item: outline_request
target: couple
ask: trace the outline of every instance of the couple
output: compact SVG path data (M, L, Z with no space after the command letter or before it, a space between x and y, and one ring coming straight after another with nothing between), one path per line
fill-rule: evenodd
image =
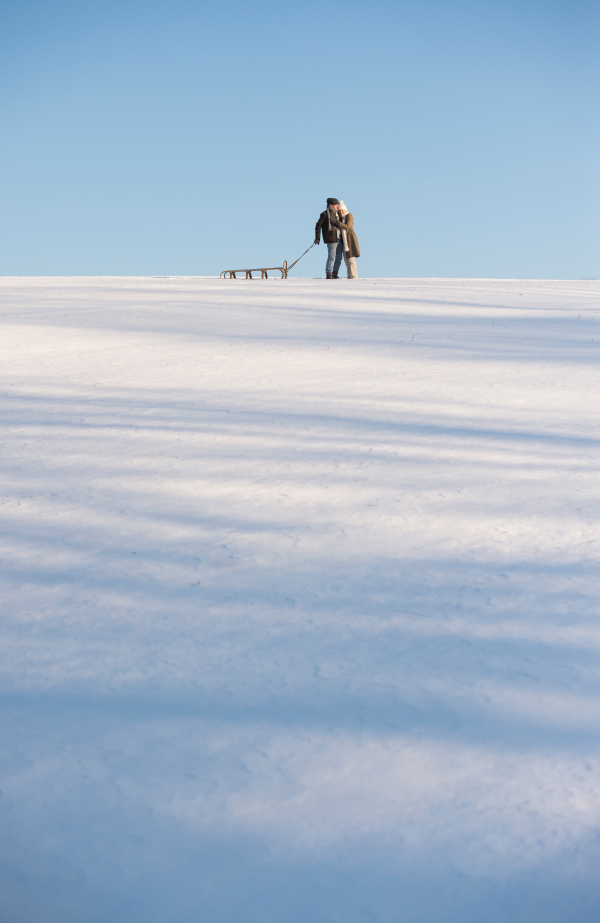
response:
M321 214L315 228L315 245L320 243L321 228L323 232L323 241L327 244L328 252L328 257L326 265L326 279L337 279L343 255L346 265L348 278L357 278L357 272L355 258L360 256L358 242L354 229L354 222L353 215L349 213L343 201L339 201L335 198L327 198L327 209Z

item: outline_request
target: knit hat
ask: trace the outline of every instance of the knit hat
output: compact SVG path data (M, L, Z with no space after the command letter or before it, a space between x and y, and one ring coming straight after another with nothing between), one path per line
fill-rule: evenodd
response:
M344 200L340 200L339 205L339 210L345 213L348 213L348 210L343 201Z
M339 205L339 200L335 198L328 198L327 201L327 205Z

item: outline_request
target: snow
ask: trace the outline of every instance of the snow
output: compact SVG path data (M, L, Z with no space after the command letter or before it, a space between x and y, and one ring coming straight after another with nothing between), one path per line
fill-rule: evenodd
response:
M599 282L411 279L222 281L212 278L2 278L2 297L2 799L0 919L15 923L410 923L596 923L600 915L600 820L598 550Z

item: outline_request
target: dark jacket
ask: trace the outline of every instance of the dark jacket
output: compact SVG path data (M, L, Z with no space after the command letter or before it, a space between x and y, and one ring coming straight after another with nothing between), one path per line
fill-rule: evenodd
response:
M324 243L332 243L336 242L340 239L338 229L340 225L336 209L326 209L320 216L315 227L315 241L320 241L321 228L323 232L323 239Z
M350 256L355 257L360 257L360 253L359 246L356 234L354 230L354 220L352 212L339 219L345 228L347 233L347 238L350 251Z

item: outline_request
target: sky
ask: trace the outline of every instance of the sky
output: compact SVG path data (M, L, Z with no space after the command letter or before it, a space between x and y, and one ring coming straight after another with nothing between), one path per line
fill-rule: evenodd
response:
M361 251L359 275L398 277L576 278L600 276L600 188L599 175L600 5L593 0L432 0L333 4L172 0L24 0L2 4L0 12L0 161L2 165L0 275L212 275L229 268L290 263L313 242L315 223L328 195L343 199L353 213ZM324 245L306 255L293 273L315 277L324 273Z

